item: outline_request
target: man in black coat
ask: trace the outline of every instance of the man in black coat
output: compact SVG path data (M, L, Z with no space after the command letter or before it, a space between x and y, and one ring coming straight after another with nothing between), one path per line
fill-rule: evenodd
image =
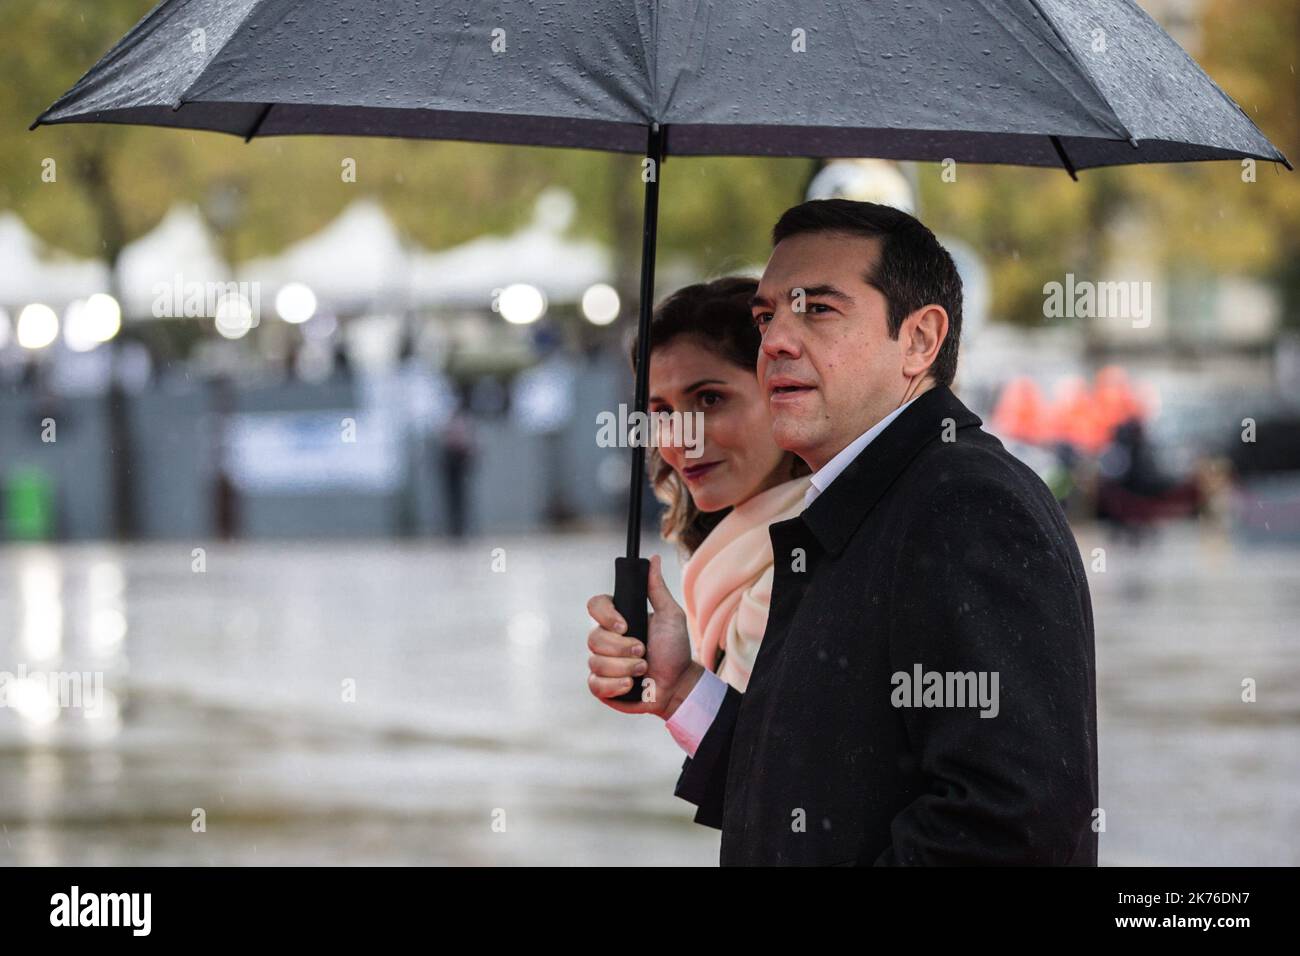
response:
M722 864L1097 864L1097 760L1093 621L1087 582L1075 541L1058 504L1040 479L1001 445L951 391L960 332L961 287L951 259L929 230L907 214L872 204L829 199L789 209L774 229L774 249L752 305L763 337L757 375L767 390L777 444L801 456L814 471L806 509L797 517L771 526L775 577L769 619L745 694L691 662L684 620L653 561L650 592L653 609L647 660L605 595L593 599L589 687L605 704L628 713L657 713L689 753L675 792L698 806L696 821L722 829ZM654 698L632 706L613 699L645 672Z

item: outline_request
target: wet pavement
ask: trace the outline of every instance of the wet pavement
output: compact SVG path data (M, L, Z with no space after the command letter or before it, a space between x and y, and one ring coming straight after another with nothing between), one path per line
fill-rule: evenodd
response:
M585 598L608 587L622 536L614 532L442 542L311 542L10 545L0 551L0 670L19 676L0 712L0 864L573 864L714 865L719 833L691 823L693 808L671 795L683 756L655 718L621 716L596 703L586 691ZM1106 570L1090 572L1097 624L1104 864L1299 864L1300 848L1300 549L1245 547L1186 525L1139 549L1080 531L1086 564L1094 547L1106 547ZM40 678L46 670L89 675L52 691ZM1244 678L1256 681L1256 702L1241 702ZM674 560L664 551L670 582L679 579Z

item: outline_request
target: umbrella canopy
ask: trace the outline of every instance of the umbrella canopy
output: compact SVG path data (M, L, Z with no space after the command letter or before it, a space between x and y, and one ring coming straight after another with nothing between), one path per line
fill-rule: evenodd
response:
M790 0L776 5L758 0L601 0L514 0L485 4L429 0L386 0L380 17L372 0L164 0L36 122L119 122L216 130L246 137L309 133L458 139L641 152L651 123L667 127L666 153L855 156L1061 166L1069 170L1120 163L1250 158L1287 162L1252 122L1133 0L971 0L936 5L897 0L850 4L834 0Z
M931 4L908 0L788 0L779 4L750 0L500 0L492 4L450 0L164 0L34 124L84 121L132 123L216 130L241 135L336 134L472 140L646 153L655 173L646 177L635 410L644 413L648 394L649 338L661 158L668 154L852 156L1057 166L1069 171L1107 164L1251 158L1287 162L1247 117L1132 0L960 0ZM632 634L645 634L647 562L638 555L645 448L633 443L626 558L616 559L615 603ZM622 700L638 699L640 679Z

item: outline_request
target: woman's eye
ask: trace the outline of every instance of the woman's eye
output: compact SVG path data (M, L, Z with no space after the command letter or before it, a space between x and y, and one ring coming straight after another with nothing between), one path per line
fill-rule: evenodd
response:
M709 391L699 393L699 400L701 405L705 407L712 407L721 402L722 396L720 393Z
M753 319L754 323L758 326L762 326L771 321L772 313L768 312L754 314Z

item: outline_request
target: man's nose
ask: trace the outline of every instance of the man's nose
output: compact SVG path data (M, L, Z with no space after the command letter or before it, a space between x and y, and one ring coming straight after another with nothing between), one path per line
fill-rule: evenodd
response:
M774 312L763 333L761 345L762 352L770 359L786 357L798 357L801 353L801 345L797 333L797 317L790 309L782 308Z

